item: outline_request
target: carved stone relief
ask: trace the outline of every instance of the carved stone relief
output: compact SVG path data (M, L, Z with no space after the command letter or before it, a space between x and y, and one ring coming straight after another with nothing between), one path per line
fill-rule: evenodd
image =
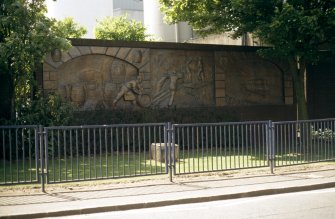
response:
M137 68L125 61L113 57L102 55L87 55L78 57L67 62L57 69L57 73L59 76L58 87L58 91L63 97L65 99L69 101L82 110L90 110L100 108L111 109L113 106L113 101L117 95L122 86L129 81L134 80L139 76L139 72Z
M157 107L157 108L174 106L179 107L209 106L213 104L213 96L212 85L213 81L212 76L213 75L212 68L212 58L210 54L204 53L188 53L184 51L153 51L152 55L154 58L151 63L151 67L154 79L152 82L154 89L152 100L152 107Z
M283 99L282 84L280 83L282 80L282 72L273 64L259 57L253 53L244 53L244 54L233 52L223 52L218 54L219 56L217 65L217 68L225 74L225 99L226 105L238 105L261 104L283 104Z

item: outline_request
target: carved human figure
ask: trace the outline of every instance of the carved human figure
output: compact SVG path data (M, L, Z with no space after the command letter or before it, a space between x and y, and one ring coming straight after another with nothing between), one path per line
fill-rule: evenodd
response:
M137 105L141 106L137 98L138 95L142 95L142 91L143 89L141 84L142 80L140 76L138 76L136 80L132 80L127 82L123 85L122 86L119 92L113 102L113 106L115 107L118 101L123 97L125 101L131 101L133 105Z
M173 72L169 72L164 75L158 82L157 85L157 92L158 94L161 90L164 84L167 80L170 80L169 88L170 94L169 103L168 101L168 106L170 106L173 104L176 91L177 87L177 80L182 78L182 76L177 74L174 70Z

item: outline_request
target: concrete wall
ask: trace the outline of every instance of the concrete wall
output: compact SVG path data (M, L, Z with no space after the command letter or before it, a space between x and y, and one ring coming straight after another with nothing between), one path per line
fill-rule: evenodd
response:
M266 60L258 56L254 47L201 45L195 44L121 42L94 40L73 40L73 46L69 51L60 53L56 51L48 56L43 66L43 88L45 92L57 92L66 100L76 106L78 110L153 108L164 108L168 107L181 108L206 107L241 107L256 106L293 105L293 97L292 79L287 71L287 66L282 63Z

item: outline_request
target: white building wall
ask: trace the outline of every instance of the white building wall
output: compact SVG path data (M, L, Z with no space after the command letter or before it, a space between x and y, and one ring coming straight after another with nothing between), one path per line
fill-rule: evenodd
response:
M185 23L183 23L176 25L169 25L164 22L163 15L160 10L160 6L158 0L143 0L144 18L144 24L147 30L147 34L152 35L166 42L183 42L191 38L192 38L192 28Z

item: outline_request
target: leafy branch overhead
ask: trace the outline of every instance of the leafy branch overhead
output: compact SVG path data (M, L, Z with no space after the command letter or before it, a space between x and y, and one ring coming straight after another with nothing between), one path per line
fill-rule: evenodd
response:
M118 40L135 41L143 41L146 39L145 28L141 22L132 19L128 19L126 14L125 16L113 17L107 17L98 22L94 30L95 37L98 39Z
M333 51L335 50L335 1L331 0L222 0L182 0L160 0L162 5L161 9L165 14L166 20L171 23L182 21L187 21L196 31L202 35L234 31L234 37L239 37L246 33L251 33L258 38L264 43L273 46L270 54L280 57L294 57L298 56L309 62L317 62L319 57L318 52L320 48L326 48Z

